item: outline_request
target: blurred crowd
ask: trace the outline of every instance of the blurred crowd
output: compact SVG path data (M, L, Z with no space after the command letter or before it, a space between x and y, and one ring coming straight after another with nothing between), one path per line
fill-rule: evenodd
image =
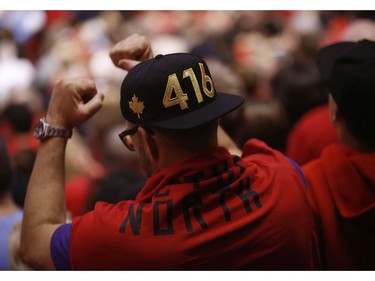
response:
M148 35L155 55L176 52L190 52L205 59L210 69L217 91L237 94L246 97L246 104L221 120L221 125L240 147L250 138L259 138L270 146L281 151L301 165L319 156L323 147L337 140L336 133L329 119L327 103L328 93L316 68L315 55L319 47L339 41L347 40L354 41L364 38L375 40L375 11L269 11L0 11L0 141L4 144L11 163L12 177L7 191L0 190L0 198L5 194L10 195L18 208L22 210L28 181L38 149L38 142L32 136L34 124L45 113L53 85L62 77L88 76L94 80L99 91L105 94L105 104L97 115L74 132L72 140L68 142L66 185L67 208L71 216L81 215L91 209L98 200L110 202L134 198L146 179L139 172L135 158L122 144L117 134L126 128L118 104L120 85L126 73L113 65L108 54L112 46L122 39L134 33Z

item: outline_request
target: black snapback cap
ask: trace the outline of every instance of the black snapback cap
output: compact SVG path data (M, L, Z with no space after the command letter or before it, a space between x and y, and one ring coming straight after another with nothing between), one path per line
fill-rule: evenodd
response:
M340 42L329 45L320 49L317 54L317 65L348 126L349 130L356 136L372 140L375 140L375 42L368 40L362 40L357 42Z
M174 53L176 54L158 55L154 58L143 61L130 70L124 79L121 86L121 95L120 106L123 117L128 121L135 124L146 125L151 125L156 127L174 129L186 129L199 126L218 118L234 110L242 104L244 100L241 96L223 93L217 93L214 86L209 69L203 59L187 53Z

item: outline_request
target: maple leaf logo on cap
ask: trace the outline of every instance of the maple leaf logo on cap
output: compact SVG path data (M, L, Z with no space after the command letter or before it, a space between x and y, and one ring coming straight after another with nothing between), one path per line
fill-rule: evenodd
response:
M139 101L138 99L139 98L134 95L133 94L132 101L129 102L129 108L134 112L132 113L137 114L138 119L140 119L140 113L141 115L144 108L145 108L144 103L143 101Z

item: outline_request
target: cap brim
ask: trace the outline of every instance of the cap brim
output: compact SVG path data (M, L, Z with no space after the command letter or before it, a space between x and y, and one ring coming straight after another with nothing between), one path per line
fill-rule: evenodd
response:
M354 44L356 43L354 42L340 42L324 47L322 47L318 52L316 57L316 61L318 68L324 79L324 80L329 81L331 77L333 68L336 62L345 52L348 48Z
M244 103L244 98L240 96L230 94L222 93L217 93L215 100L208 104L203 107L196 110L177 117L166 120L151 122L148 123L156 127L172 129L184 129L193 128L204 124L221 117L225 115L234 110Z

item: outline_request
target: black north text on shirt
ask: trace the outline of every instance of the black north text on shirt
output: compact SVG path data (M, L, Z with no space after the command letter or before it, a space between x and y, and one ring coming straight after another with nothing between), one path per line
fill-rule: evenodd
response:
M231 221L231 216L230 211L225 201L226 197L226 193L232 189L236 189L236 194L239 200L241 200L246 213L250 213L253 211L252 204L257 208L261 208L262 206L258 193L251 189L251 178L247 176L240 180L233 182L236 178L244 172L245 168L239 163L241 158L236 156L232 158L233 164L230 169L228 159L219 165L215 165L211 167L211 176L216 177L217 182L210 194L217 195L219 205L222 210L225 221ZM207 176L203 171L184 177L182 183L192 183L194 188L198 190L184 197L182 205L185 227L187 232L193 232L192 220L194 219L202 229L209 228L201 213L200 208L202 204L201 195L199 191L201 185L201 181ZM173 219L173 203L172 199L162 200L169 195L169 190L168 192L155 194L154 197L159 199L153 203L153 235L167 235L174 234ZM141 230L142 220L142 210L145 204L141 203L135 209L135 203L130 203L127 214L120 226L119 233L125 233L128 225L134 235L139 235ZM166 225L160 226L160 211L163 207L166 213Z

